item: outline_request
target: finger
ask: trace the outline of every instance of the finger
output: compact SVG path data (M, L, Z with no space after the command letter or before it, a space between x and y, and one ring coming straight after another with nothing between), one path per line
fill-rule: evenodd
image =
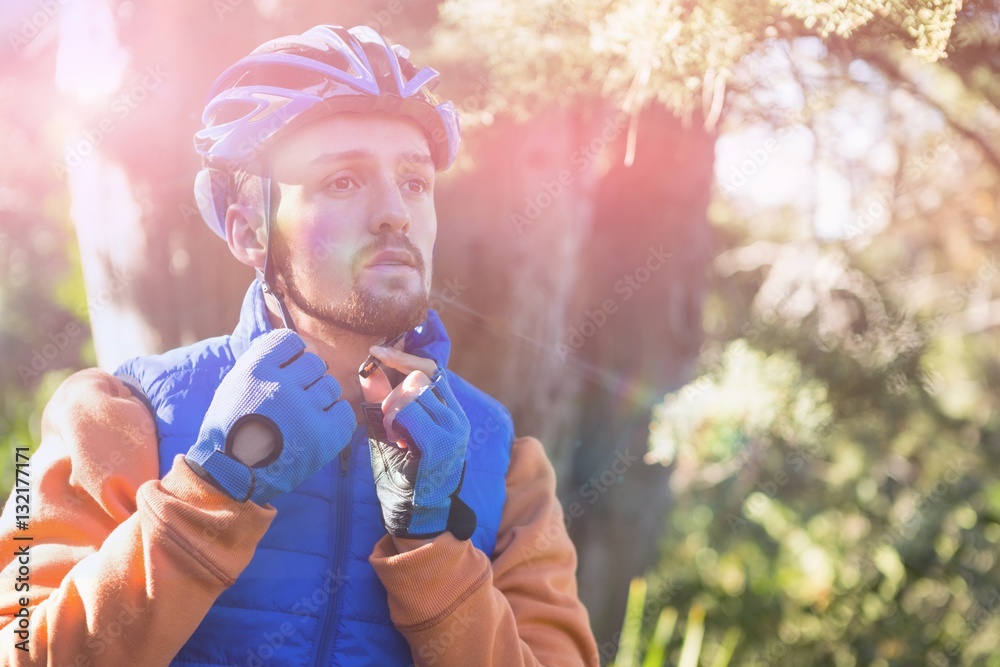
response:
M414 401L425 388L431 384L430 378L421 371L416 370L408 374L398 386L392 390L382 403L383 412L388 412L394 409L397 411L407 404Z
M336 433L353 432L357 426L357 421L352 407L344 400L337 400L325 413L323 418L328 426L328 433ZM342 443L337 438L327 437L320 437L320 441L327 454L325 461L332 460L347 445Z
M370 353L378 359L385 365L407 375L414 371L419 370L429 377L436 371L437 365L434 360L421 357L400 351L394 348L387 348L379 346L370 347Z
M429 416L433 423L445 431L452 432L463 428L463 422L467 421L463 410L451 392L445 377L441 376L430 385L430 390L421 392L416 401L421 409ZM399 413L396 418L396 422L401 428L408 429L412 419L419 418L419 413L414 408Z
M365 402L382 403L391 392L393 388L384 371L380 367L367 378L359 378Z
M384 416L383 424L389 437L396 442L405 444L405 440L402 434L393 428L397 414L408 405L413 404L424 390L431 385L430 380L422 371L413 371L404 380L386 399L383 403L383 410Z
M324 410L328 409L341 395L341 389L339 384L335 378L328 374L324 374L313 384L308 387L306 393L313 406L319 409Z
M300 355L305 348L305 343L299 335L287 329L270 331L252 342L251 347L258 346L264 348L260 356L270 358L282 368Z
M389 437L396 442L404 441L402 435L392 428L397 414L405 407L414 402L426 388L430 386L431 382L428 376L421 371L413 371L405 378L403 382L390 393L383 402L382 406L384 415L383 424Z
M444 404L453 409L460 409L460 404L454 394L447 379L446 373L442 371L441 375L432 382L432 387L434 395Z
M303 388L307 388L312 385L326 374L327 366L325 362L315 354L304 351L301 355L293 360L285 366L285 372L290 381Z

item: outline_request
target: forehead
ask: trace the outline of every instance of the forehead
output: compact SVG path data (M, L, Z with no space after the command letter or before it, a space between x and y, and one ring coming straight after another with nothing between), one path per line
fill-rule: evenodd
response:
M408 118L383 114L341 113L316 121L290 132L275 145L271 153L275 175L281 174L290 176L301 175L340 162L351 160L367 160L387 164L418 161L432 164L428 140L418 125Z

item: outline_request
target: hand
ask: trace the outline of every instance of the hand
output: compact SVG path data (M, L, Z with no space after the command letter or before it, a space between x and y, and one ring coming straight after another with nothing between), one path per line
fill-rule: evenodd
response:
M195 471L207 477L234 499L240 501L251 499L262 506L278 495L292 490L338 455L350 440L356 426L353 410L340 396L340 386L334 378L326 373L326 365L317 355L306 351L306 344L298 334L286 329L278 329L258 337L238 360L219 386L203 421L198 438L185 457ZM248 441L274 441L271 450L262 460L258 455L236 454L237 440L243 445Z
M475 527L475 514L458 497L464 472L464 463L470 428L467 417L451 391L446 374L431 361L389 348L373 347L370 352L386 365L408 375L394 390L381 368L368 378L361 380L362 390L367 402L366 415L372 404L381 406L382 424L369 424L372 466L385 529L395 538L430 538L449 530L460 539L468 539ZM376 436L381 426L387 436L385 441Z

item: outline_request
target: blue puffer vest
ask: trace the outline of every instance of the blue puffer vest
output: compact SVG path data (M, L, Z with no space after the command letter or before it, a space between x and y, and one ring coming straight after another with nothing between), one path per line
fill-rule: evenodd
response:
M391 623L386 592L367 560L376 542L385 535L375 490L365 427L360 424L340 458L318 471L293 492L271 501L278 513L245 571L215 602L196 631L174 659L172 665L346 665L410 665L413 661L408 643ZM259 282L253 281L244 301L240 321L233 334L209 339L159 355L133 359L123 364L115 374L133 377L148 398L158 427L161 478L171 467L176 454L186 452L197 437L202 419L220 382L255 337L270 330ZM449 371L449 383L472 424L461 497L475 512L479 524L471 540L476 547L492 558L505 499L505 481L514 431L509 414L501 404ZM425 322L406 335L405 350L431 359L446 368L451 343L437 314L432 311Z

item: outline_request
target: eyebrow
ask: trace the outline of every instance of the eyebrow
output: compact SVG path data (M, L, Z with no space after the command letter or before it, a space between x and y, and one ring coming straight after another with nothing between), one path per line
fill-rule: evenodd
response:
M428 153L417 151L413 151L408 153L403 154L402 157L407 161L423 165L433 166L434 164L433 160Z
M374 160L375 156L373 152L369 150L359 149L353 149L344 151L323 153L311 160L309 164L314 166L344 161L359 160ZM421 165L434 166L433 160L428 153L420 151L413 151L399 154L397 158L401 160Z

